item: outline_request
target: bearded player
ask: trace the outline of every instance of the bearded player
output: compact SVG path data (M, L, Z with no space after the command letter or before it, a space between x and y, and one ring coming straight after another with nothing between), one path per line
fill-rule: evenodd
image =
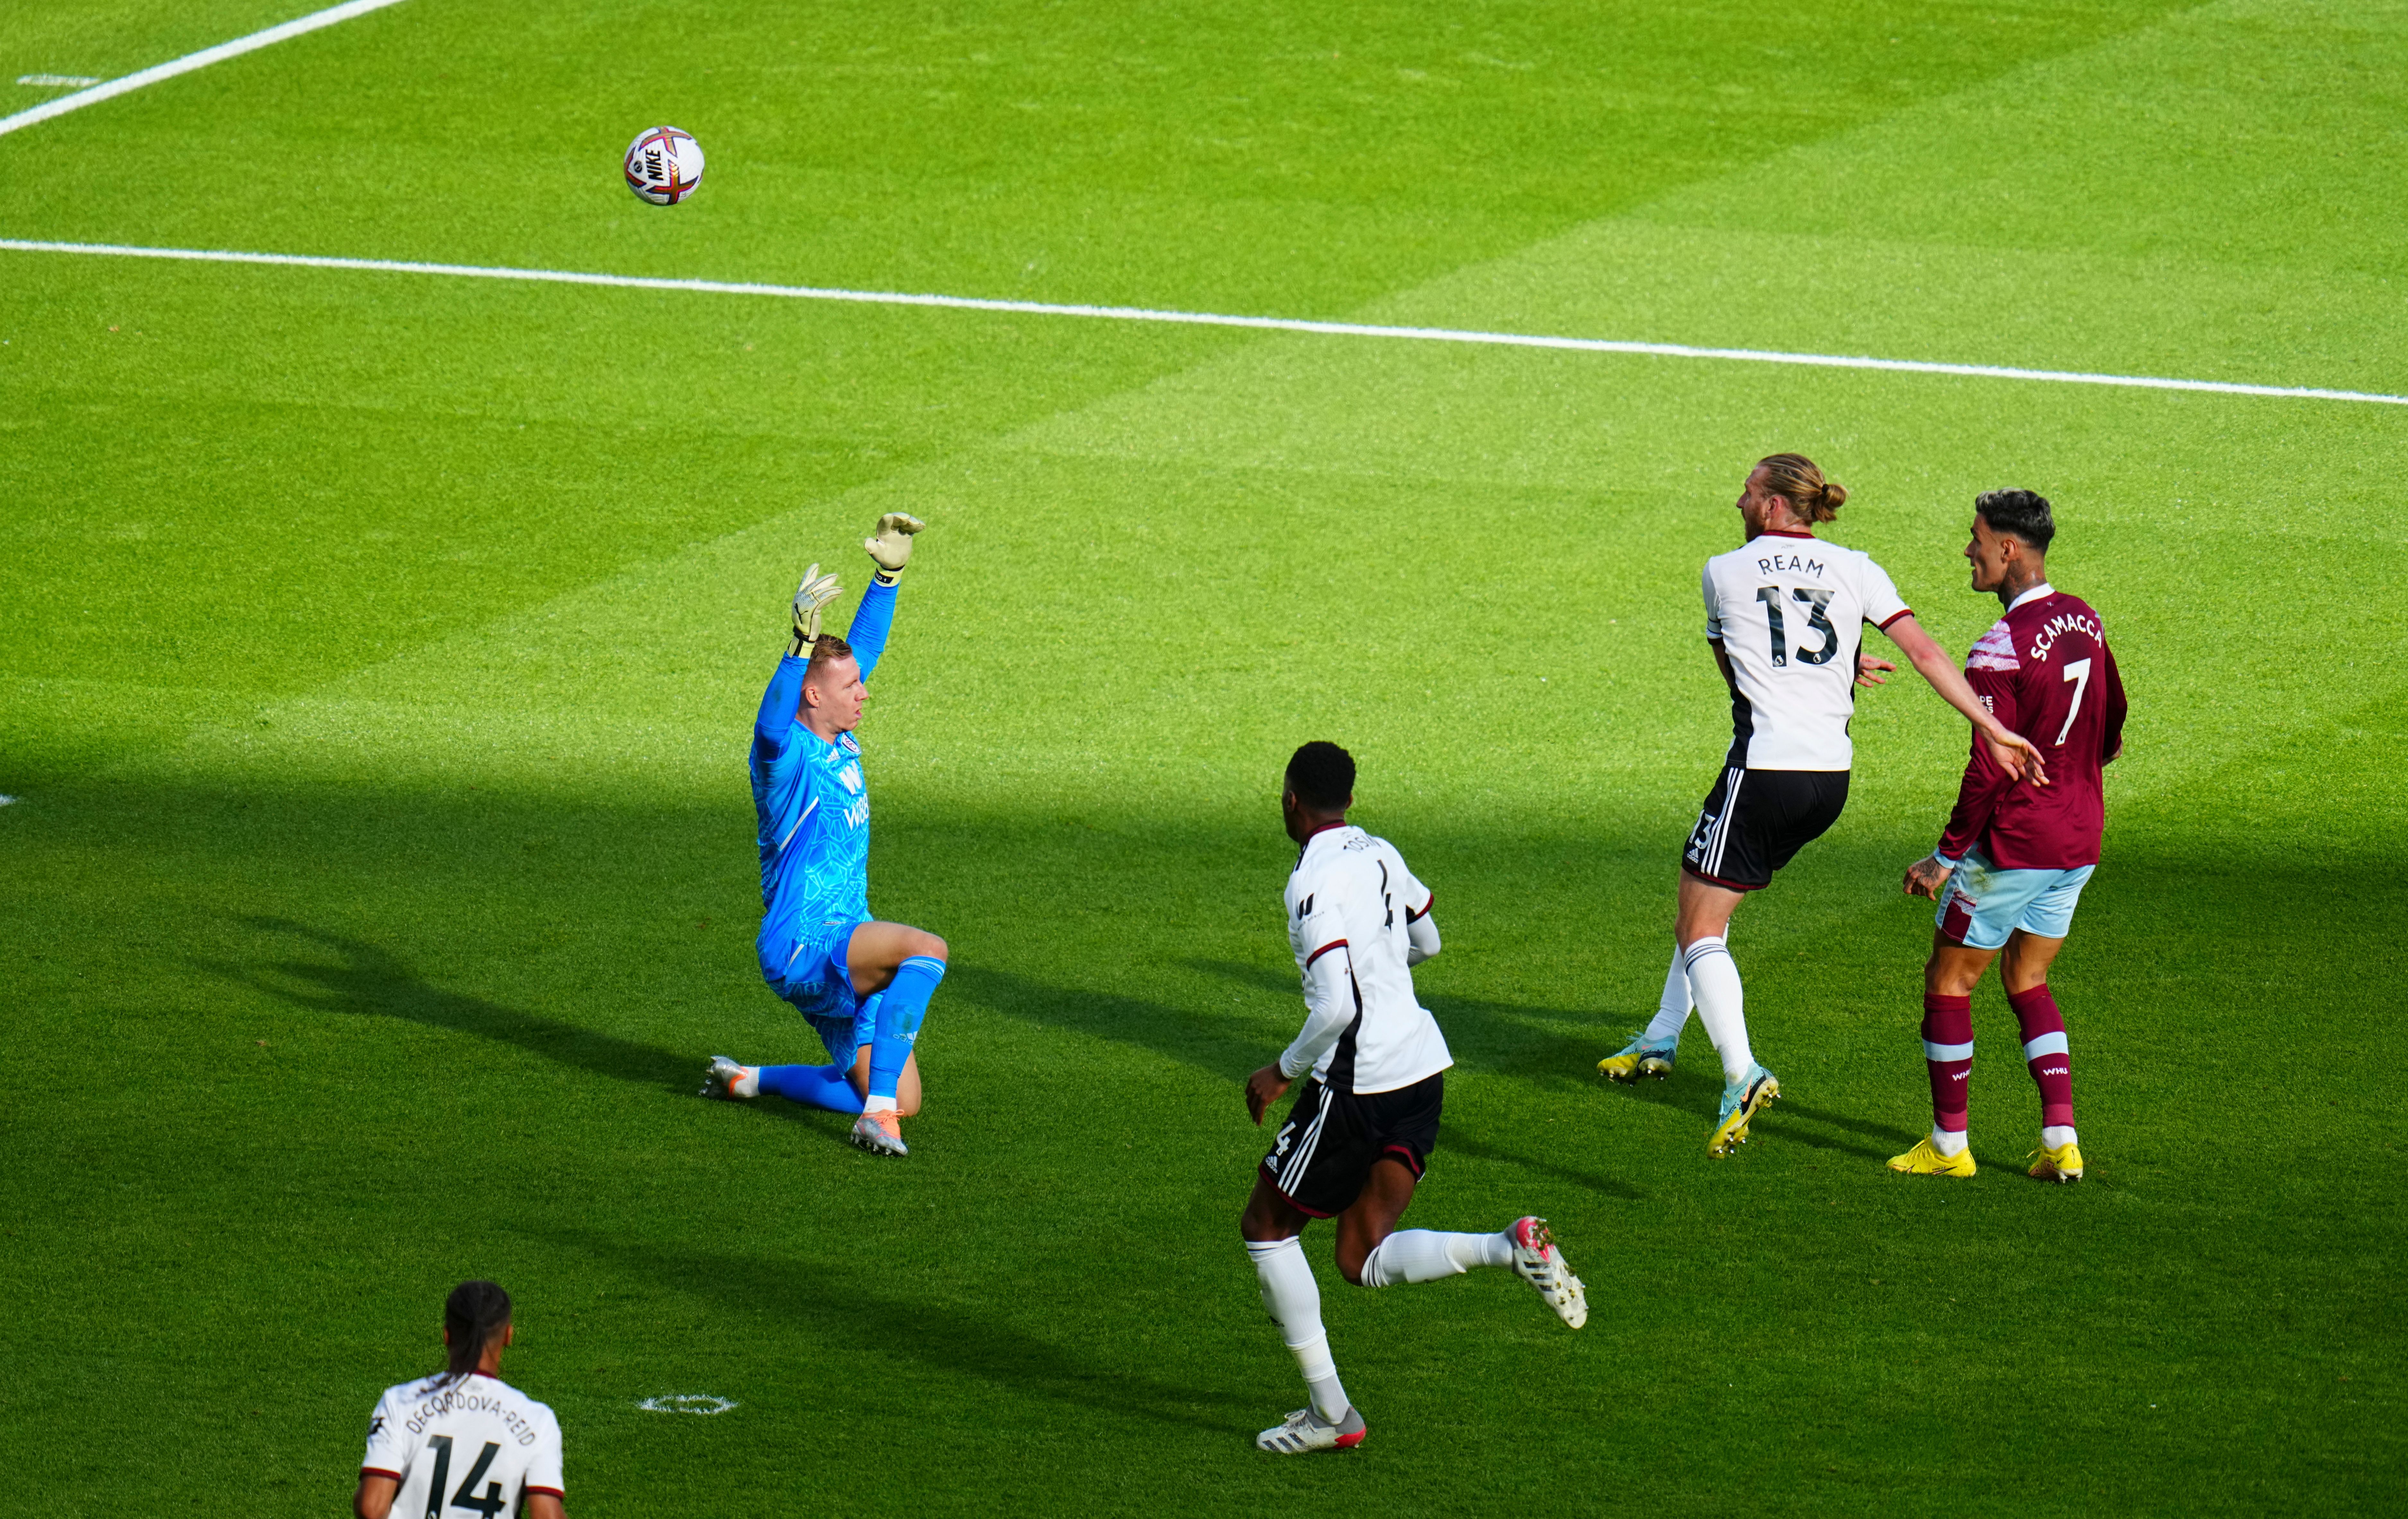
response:
M1256 1438L1259 1449L1284 1455L1354 1447L1368 1431L1339 1379L1321 1322L1319 1293L1299 1237L1311 1219L1336 1217L1339 1269L1350 1283L1375 1287L1442 1280L1476 1267L1511 1268L1573 1329L1586 1320L1584 1290L1553 1243L1543 1219L1525 1216L1496 1234L1397 1230L1435 1145L1450 1054L1435 1020L1417 1001L1410 968L1440 952L1430 891L1414 878L1393 845L1346 823L1356 769L1351 755L1335 744L1312 741L1297 750L1287 768L1282 801L1287 835L1299 845L1299 859L1285 889L1285 917L1309 1012L1303 1029L1279 1059L1250 1075L1244 1097L1255 1124L1299 1077L1310 1077L1260 1167L1240 1229L1257 1271L1262 1300L1304 1374L1311 1403Z
M1754 1058L1744 1018L1742 983L1726 939L1738 905L1839 819L1849 791L1855 683L1879 681L1858 663L1863 625L1873 624L1890 638L1941 696L1963 714L2006 773L2041 772L2039 753L1978 699L1943 650L1920 627L1885 571L1864 552L1818 540L1813 528L1834 519L1848 494L1804 456L1784 452L1761 459L1748 475L1736 506L1746 538L1743 547L1708 560L1702 576L1708 645L1730 694L1734 736L1723 772L1708 795L1684 853L1678 888L1673 956L1656 1019L1598 1068L1617 1081L1669 1074L1679 1036L1694 1005L1723 1063L1726 1085L1707 1150L1723 1156L1748 1139L1751 1118L1781 1091L1776 1078Z
M1973 590L1997 595L2005 615L1973 645L1965 666L1968 681L2002 722L2040 736L2053 783L2043 791L2019 784L1975 744L1939 847L1905 872L1904 891L1940 900L1932 951L1926 968L1922 1034L1934 1107L1933 1132L1888 1165L1900 1172L1968 1177L1976 1173L1968 1138L1968 1082L1973 1051L1970 996L1994 958L2020 1028L2023 1053L2042 1101L2042 1142L2028 1174L2061 1182L2080 1181L2084 1172L2071 1104L2069 1046L2063 1018L2046 980L2099 857L2103 831L2103 767L2120 754L2128 702L2097 612L2048 582L2044 557L2055 532L2051 503L2028 490L2007 490L1979 495L1967 556Z
M821 609L841 593L836 579L811 565L794 602L794 640L764 694L752 743L751 773L757 817L764 920L755 945L768 986L811 1022L832 1058L832 1065L750 1067L715 1055L707 1073L704 1096L749 1099L765 1091L825 1110L857 1114L853 1142L875 1154L905 1155L899 1119L919 1110L920 1084L913 1047L930 997L946 971L945 941L917 927L872 920L866 905L869 806L855 731L861 720L868 679L888 639L901 576L924 523L905 514L889 513L864 545L877 567L844 639L819 633Z

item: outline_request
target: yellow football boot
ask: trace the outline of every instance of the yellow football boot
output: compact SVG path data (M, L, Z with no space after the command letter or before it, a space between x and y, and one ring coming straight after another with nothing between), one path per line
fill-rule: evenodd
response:
M1623 1049L1600 1061L1598 1068L1600 1073L1616 1082L1634 1082L1641 1078L1665 1079L1673 1069L1675 1046L1670 1043L1649 1044L1643 1033L1635 1036Z
M1718 1125L1709 1137L1708 1149L1711 1156L1726 1156L1749 1139L1751 1117L1780 1096L1780 1085L1771 1073L1756 1063L1741 1082L1728 1083L1721 1100Z
M2033 1153L2033 1163L2027 1173L2034 1179L2061 1182L2080 1182L2084 1174L2084 1161L2077 1145L2071 1142L2054 1149L2044 1147Z
M1957 1177L1971 1177L1976 1174L1976 1164L1969 1147L1954 1155L1942 1155L1927 1134L1909 1151L1887 1161L1888 1168L1901 1173Z

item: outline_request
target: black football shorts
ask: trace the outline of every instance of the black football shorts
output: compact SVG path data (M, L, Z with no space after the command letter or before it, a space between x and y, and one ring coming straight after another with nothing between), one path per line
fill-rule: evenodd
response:
M1358 1197L1374 1165L1384 1158L1398 1159L1419 1179L1435 1146L1443 1101L1443 1075L1440 1072L1402 1088L1369 1095L1334 1091L1316 1080L1310 1082L1291 1109L1261 1167L1261 1175L1291 1205L1312 1217L1326 1218L1344 1212Z
M1765 770L1732 767L1725 769L1704 803L1684 853L1683 865L1687 872L1718 885L1743 892L1763 889L1805 844L1820 837L1840 818L1850 784L1848 771Z

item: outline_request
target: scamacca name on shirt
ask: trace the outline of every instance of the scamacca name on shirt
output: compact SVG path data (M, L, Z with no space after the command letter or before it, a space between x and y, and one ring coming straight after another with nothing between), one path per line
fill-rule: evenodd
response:
M2049 620L2035 638L2029 656L2034 663L2044 663L2056 640L2065 633L2075 631L2086 633L2095 640L2103 642L2103 635L2098 623L2089 615L2075 613L2057 615Z
M435 1418L452 1412L480 1412L492 1413L500 1418L521 1445L532 1445L538 1438L536 1431L523 1415L484 1394L453 1389L420 1405L405 1425L412 1436L421 1435Z

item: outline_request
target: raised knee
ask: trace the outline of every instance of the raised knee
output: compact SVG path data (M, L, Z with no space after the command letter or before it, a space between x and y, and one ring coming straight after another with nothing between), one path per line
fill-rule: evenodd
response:
M949 953L946 941L939 936L923 931L920 943L915 949L914 953L937 959L941 962L947 961Z
M1341 1277L1350 1285L1360 1287L1366 1284L1363 1279L1363 1263L1347 1263L1340 1261L1340 1266Z

